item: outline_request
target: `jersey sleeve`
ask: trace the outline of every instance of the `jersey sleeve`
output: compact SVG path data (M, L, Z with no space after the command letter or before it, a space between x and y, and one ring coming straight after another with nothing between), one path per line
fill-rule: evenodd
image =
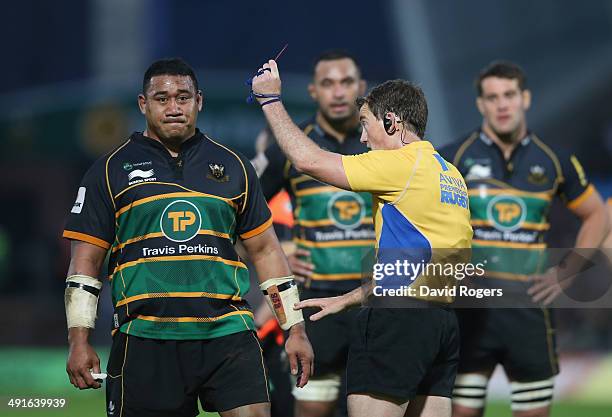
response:
M266 200L269 200L277 194L284 186L286 180L285 167L287 163L287 159L277 144L273 142L265 151L264 156L265 154L266 163L260 176L261 189Z
M582 165L574 154L568 155L560 154L560 162L563 176L563 180L559 187L559 192L569 209L573 209L577 207L590 195L595 191L594 186L589 182Z
M107 183L105 159L100 159L87 171L80 184L75 201L68 215L63 237L70 239L82 241L96 245L105 249L109 249L115 237L115 225L114 218L115 210L110 195Z
M399 152L392 150L374 150L358 155L342 155L342 164L348 181L352 191L361 192L369 192L376 195L382 195L396 191L403 186L397 183L406 177L406 173L412 169L414 162L402 156Z
M254 169L247 159L243 159L243 164L245 168L246 178L245 177L246 195L245 200L241 209L238 214L236 232L243 239L247 239L255 236L263 232L272 225L272 216L261 188L260 182Z

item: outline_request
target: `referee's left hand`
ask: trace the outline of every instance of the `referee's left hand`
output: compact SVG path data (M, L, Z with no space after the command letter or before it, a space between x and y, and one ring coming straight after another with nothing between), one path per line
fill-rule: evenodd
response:
M304 387L307 383L310 377L314 372L314 353L305 331L303 322L293 325L289 330L289 335L285 344L285 349L290 365L291 374L298 378L296 386L300 388Z
M346 302L348 294L344 294L346 295L340 296L302 300L294 305L294 310L298 310L306 308L320 308L321 310L311 315L309 320L316 321L321 319L331 314L335 314L344 310L349 306Z
M254 93L267 95L274 94L281 95L281 81L277 65L274 60L270 60L262 66L252 80L252 90ZM260 103L269 100L269 98L256 98Z

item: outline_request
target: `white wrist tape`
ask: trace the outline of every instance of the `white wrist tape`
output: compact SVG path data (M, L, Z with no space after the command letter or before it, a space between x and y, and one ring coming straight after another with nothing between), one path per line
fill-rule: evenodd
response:
M102 284L98 279L84 275L72 275L66 278L65 301L65 306L68 328L76 327L95 328L95 323L97 310L98 298Z
M283 330L287 330L296 324L304 321L303 315L301 310L295 311L293 308L294 304L300 301L299 294L296 284L292 276L287 277L269 279L260 284L260 288L265 296L267 303L274 312L280 326Z

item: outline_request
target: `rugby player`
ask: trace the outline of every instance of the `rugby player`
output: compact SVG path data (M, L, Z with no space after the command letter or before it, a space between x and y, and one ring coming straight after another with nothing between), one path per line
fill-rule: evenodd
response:
M253 91L281 148L296 169L312 177L341 189L372 193L377 246L379 250L406 248L431 252L435 248L470 248L472 235L467 204L467 191L462 178L454 167L442 159L429 142L423 140L427 117L427 103L420 88L401 80L389 81L376 87L358 103L362 130L361 141L374 150L360 155L345 156L323 149L310 139L292 122L281 102L281 82L276 62L271 60L261 68L253 79ZM358 330L351 343L347 365L348 412L350 417L402 416L408 411L409 415L436 416L450 416L451 408L450 397L458 359L458 339L456 318L453 311L445 307L453 298L441 296L422 300L429 308L396 309L364 308L357 314ZM358 288L341 296L310 300L297 304L295 308L322 307L321 311L311 316L312 321L361 303L367 293ZM461 186L465 195L460 196L466 204L459 204L460 198L441 202L441 183L442 177ZM423 278L418 285L429 284L428 277Z
M297 170L285 156L277 143L266 149L260 168L262 172L260 179L264 195L268 200L284 189L288 191L294 210L293 236L297 249L287 257L293 273L301 282L300 295L302 299L338 296L359 287L361 275L361 259L374 245L374 234L371 198L367 193L352 193L323 183ZM355 58L343 51L329 51L320 55L314 62L313 79L308 88L311 97L318 105L316 115L300 125L300 129L319 146L333 152L346 155L362 153L368 149L360 141L360 123L356 99L365 93L366 86ZM346 366L350 335L356 314L355 310L335 315L314 325L306 319L305 328L317 359L314 375L303 389L294 388L293 393L296 400L295 417L330 417L334 415ZM307 319L314 312L313 308L303 311ZM339 404L339 408L346 410L346 404Z
M244 297L249 288L249 272L234 250L236 240L241 239L262 283L260 287L275 309L280 325L290 332L285 346L293 375L297 375L299 387L305 385L312 369L313 354L301 318L282 306L299 299L286 259L271 226L272 220L255 172L248 159L206 136L196 128L197 116L203 105L203 97L191 66L179 59L155 61L146 71L137 104L146 121L145 131L133 133L126 142L94 163L83 179L63 235L72 241L72 253L65 295L70 347L66 370L73 385L81 389L101 387L91 374L100 372L99 358L88 342L88 335L95 325L97 300L102 284L98 279L105 257L109 254L108 271L115 312L113 316L113 341L107 369L106 404L107 416L194 416L198 414L198 397L205 411L217 411L223 416L270 416L267 378L260 347L254 332L253 315Z
M476 105L483 117L481 127L459 142L440 149L440 153L460 170L468 185L472 226L474 230L474 263L486 259L486 275L491 287L507 287L529 292L535 303L550 304L569 282L556 279L563 273L556 267L543 271L539 267L545 247L544 232L549 229L548 214L553 198L560 196L570 210L583 221L575 243L576 248L598 248L605 235L608 225L605 207L597 191L589 182L582 166L576 157L562 149L545 143L527 127L526 113L531 103L531 92L527 89L525 74L519 66L510 62L495 61L481 71L476 81L477 96ZM496 365L502 365L511 384L511 408L516 417L549 416L555 375L559 373L552 311L534 306L534 308L458 310L461 338L461 355L456 385L453 395L453 417L475 417L483 415L488 381Z

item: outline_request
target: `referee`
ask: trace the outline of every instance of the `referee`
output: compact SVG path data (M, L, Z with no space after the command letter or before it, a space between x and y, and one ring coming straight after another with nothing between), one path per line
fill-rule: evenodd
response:
M282 304L299 300L286 259L271 226L272 218L249 160L195 129L198 113L202 109L203 97L191 66L179 59L155 61L146 71L138 101L140 110L146 120L145 131L133 133L126 142L94 163L83 179L63 234L73 243L65 297L70 349L66 368L72 384L81 389L101 387L89 372L100 373L99 358L88 342L88 336L95 323L100 270L108 253L108 275L115 311L113 317L113 342L107 368L106 409L108 416L194 416L198 414L198 398L206 411L218 411L223 416L269 416L269 398L266 373L249 306L243 297L249 291L249 272L234 250L236 240L241 239L257 271L265 294L272 300L281 326L290 332L285 346L293 374L298 375L298 361L302 371L297 384L304 387L312 370L313 355L300 317L282 308Z
M281 82L276 63L272 60L263 66L253 80L253 93L257 98L280 146L296 169L340 189L372 193L377 253L402 249L427 255L427 261L433 258L435 249L443 248L466 252L470 248L472 235L467 204L467 188L456 168L441 158L429 142L422 140L427 122L427 105L422 90L402 80L389 81L378 86L358 102L362 131L361 140L374 150L364 154L345 156L322 149L309 139L291 120L280 101ZM358 315L358 331L351 343L347 366L348 413L350 417L395 416L413 415L449 417L451 412L450 398L458 361L458 329L454 312L447 307L453 297L442 295L435 297L423 297L412 299L418 305L431 307L405 309L363 308ZM310 316L312 321L362 302L363 290L359 288L341 296L307 300L295 307L321 307L322 311ZM420 276L414 283L414 289L421 287L451 287L454 283L452 277ZM443 198L442 181L452 183L456 192Z
M371 196L366 193L354 193L327 185L299 170L286 158L278 144L274 143L266 149L260 179L264 196L269 200L283 188L288 191L294 210L295 223L292 229L293 239L298 249L287 257L293 273L302 280L300 294L302 299L338 296L359 287L361 276L361 259L374 245L374 233ZM303 132L319 146L333 152L347 155L363 153L368 149L360 140L359 110L356 104L356 98L365 93L366 83L361 77L361 71L355 58L344 51L327 51L316 57L313 69L313 79L309 87L309 93L318 106L316 114L300 126ZM357 311L346 311L315 324L306 319L305 327L316 357L315 372L305 389L292 389L296 402L296 417L333 417L336 406L345 415L346 406L343 385L351 332L354 326ZM308 309L303 312L307 319L316 309Z

